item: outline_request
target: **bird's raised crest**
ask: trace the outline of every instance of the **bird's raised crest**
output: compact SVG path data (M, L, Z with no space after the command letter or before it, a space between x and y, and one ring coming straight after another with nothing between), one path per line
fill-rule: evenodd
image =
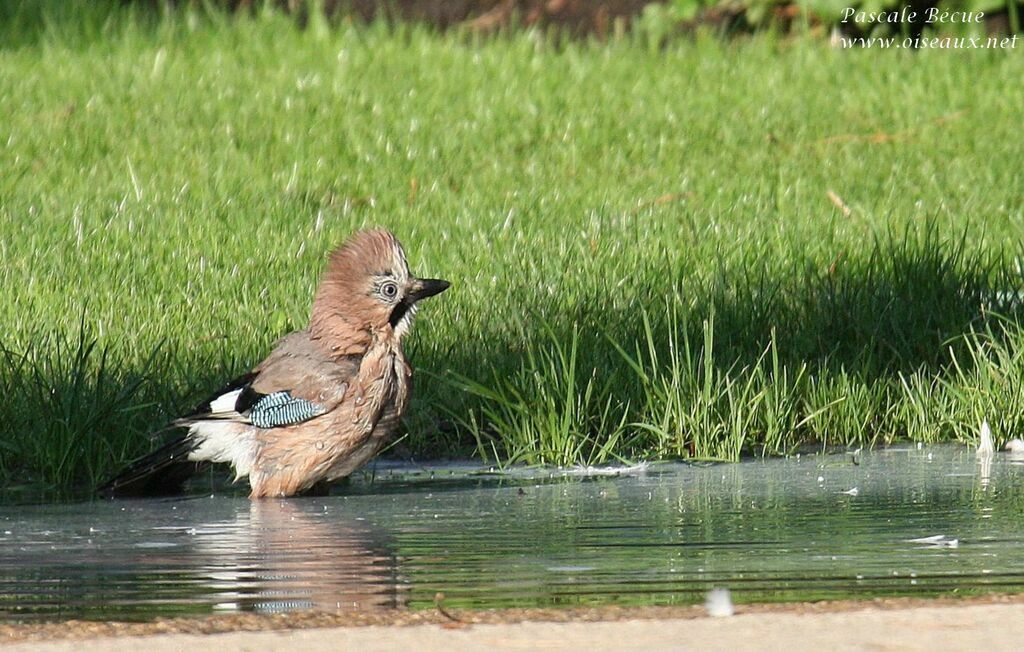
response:
M322 278L321 284L349 286L362 281L369 275L382 274L394 268L398 268L408 273L408 267L404 250L393 234L385 229L367 229L356 233L329 255L328 262Z

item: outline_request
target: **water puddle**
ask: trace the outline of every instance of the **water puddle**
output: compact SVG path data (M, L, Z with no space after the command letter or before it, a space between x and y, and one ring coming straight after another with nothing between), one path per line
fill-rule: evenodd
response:
M372 482L364 478L328 497L250 503L244 496L224 496L0 508L0 618L30 621L75 618L135 619L243 611L274 613L298 609L371 610L432 607L439 591L451 607L504 607L625 604L695 604L713 587L729 587L736 602L1021 591L1024 582L1024 467L1000 453L982 466L972 452L959 447L929 447L748 462L732 465L659 464L614 475L532 469L496 474L465 466L424 469L378 466Z

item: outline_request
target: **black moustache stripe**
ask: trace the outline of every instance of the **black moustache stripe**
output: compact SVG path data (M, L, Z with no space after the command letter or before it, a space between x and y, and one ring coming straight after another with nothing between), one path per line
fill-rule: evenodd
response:
M405 298L396 305L391 314L389 320L390 325L395 328L411 307L411 304Z

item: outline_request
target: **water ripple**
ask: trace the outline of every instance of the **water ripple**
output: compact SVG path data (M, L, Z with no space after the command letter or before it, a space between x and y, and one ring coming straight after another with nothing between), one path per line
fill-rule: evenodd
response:
M8 508L0 513L0 617L23 620L78 618L140 619L230 611L282 612L299 609L362 610L432 607L435 593L443 590L448 605L476 607L700 603L710 587L728 586L737 602L1019 591L1024 585L1024 468L998 456L982 482L974 456L953 446L863 453L857 466L843 455L718 465L656 464L639 474L608 475L541 469L491 473L461 465L427 472L389 467L371 483L357 483L325 498L254 502L232 496Z

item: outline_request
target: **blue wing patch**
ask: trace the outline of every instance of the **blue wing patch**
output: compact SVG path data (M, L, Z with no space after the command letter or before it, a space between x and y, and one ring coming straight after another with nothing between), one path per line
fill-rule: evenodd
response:
M250 408L249 418L252 424L260 428L270 428L290 425L302 422L325 413L325 409L316 403L302 399L293 397L286 390L265 395Z

